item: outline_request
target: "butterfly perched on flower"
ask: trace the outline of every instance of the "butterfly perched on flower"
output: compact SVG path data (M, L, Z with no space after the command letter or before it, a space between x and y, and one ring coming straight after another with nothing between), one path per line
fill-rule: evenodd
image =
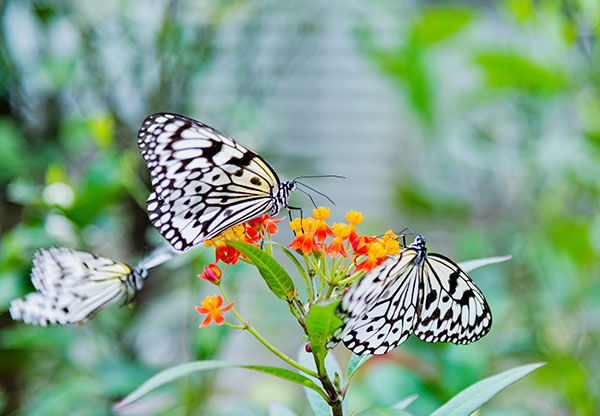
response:
M413 333L422 340L429 342L451 342L457 344L466 344L479 339L489 332L492 321L491 311L481 291L467 274L455 262L440 254L427 253L425 239L417 234L413 243L407 246L398 254L391 257L369 272L355 285L345 293L336 312L344 323L333 336L331 345L342 340L347 348L358 354L385 354L403 342Z
M276 215L282 206L289 208L287 200L291 192L296 189L296 180L282 182L273 168L261 156L213 128L184 116L166 113L150 115L143 122L138 134L138 146L150 172L152 191L147 201L147 208L150 221L169 243L176 249L182 251L218 235L235 225L240 224L264 214Z
M125 303L129 303L141 289L149 269L171 258L175 254L170 247L161 247L144 259L133 269L126 264L106 257L67 248L52 248L39 250L34 256L31 280L37 291L11 302L9 309L12 318L30 324L45 325L52 324L83 323L108 306L122 299Z

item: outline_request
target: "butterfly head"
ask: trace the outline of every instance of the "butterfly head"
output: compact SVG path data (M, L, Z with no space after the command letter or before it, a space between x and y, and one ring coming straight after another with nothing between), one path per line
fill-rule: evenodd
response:
M415 239L408 247L417 249L418 250L424 252L426 252L426 242L425 238L421 235L420 234L416 234Z
M148 274L148 270L146 268L141 266L138 266L134 268L132 273L135 287L135 290L138 291L142 289L143 285L143 280L147 278Z

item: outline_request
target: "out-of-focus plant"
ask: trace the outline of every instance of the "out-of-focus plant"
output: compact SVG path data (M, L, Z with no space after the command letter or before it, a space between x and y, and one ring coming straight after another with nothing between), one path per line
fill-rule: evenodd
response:
M286 247L272 241L272 235L278 231L277 220L264 215L245 224L235 226L216 238L205 242L205 246L214 247L216 262L208 265L198 277L217 286L220 293L206 297L196 309L201 315L206 315L199 327L203 328L213 323L248 332L267 349L297 371L293 372L285 368L215 361L192 362L165 370L153 377L115 406L115 409L121 409L163 384L193 372L228 367L236 367L260 371L304 386L313 411L318 415L344 415L345 399L350 382L357 371L370 357L354 355L349 361L347 370L343 373L333 357L328 354L331 347L328 342L333 333L343 324L336 312L340 297L366 273L402 249L397 236L390 230L380 238L360 235L356 227L364 221L361 213L351 211L346 214L346 223L327 224L326 220L330 215L330 209L320 207L313 210L313 217L294 219L289 226L296 233L293 241ZM294 360L268 341L236 308L222 285L224 271L237 263L240 259L255 266L273 294L286 303L289 311L296 319L306 343L299 360ZM538 364L514 369L476 384L458 395L436 411L435 415L469 415L497 392L539 366ZM302 279L304 296L300 294L286 269L272 257L273 247L277 247L292 261ZM389 408L370 409L366 412L377 411L392 414L409 414L403 409L411 403L406 401ZM479 259L464 264L468 271L507 258ZM239 325L228 323L224 315L229 311L238 319ZM215 264L220 261L228 265L223 270ZM313 359L307 359L309 353Z

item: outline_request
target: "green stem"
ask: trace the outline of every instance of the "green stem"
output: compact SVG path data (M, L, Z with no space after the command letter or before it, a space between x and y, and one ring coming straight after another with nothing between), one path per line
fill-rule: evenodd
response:
M293 367L294 367L308 375L318 378L318 374L311 370L301 365L295 361L284 354L271 344L263 337L258 333L254 327L247 323L245 329L253 335L260 342L268 349L281 359Z
M312 306L314 299L316 295L315 291L314 272L315 271L311 272L312 268L309 263L309 259L305 256L303 254L303 258L305 262L307 271L308 274L310 279L309 298L309 306Z
M305 373L314 377L318 378L318 374L311 370L301 365L280 351L263 337L252 325L244 320L239 314L233 306L231 310L243 325L241 329L247 330L249 332L260 342L268 349L281 359L293 367ZM231 304L226 295L220 283L218 286L227 304Z

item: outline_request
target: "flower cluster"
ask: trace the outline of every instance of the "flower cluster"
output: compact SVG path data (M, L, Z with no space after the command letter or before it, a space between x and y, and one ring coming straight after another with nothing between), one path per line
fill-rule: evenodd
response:
M390 231L386 232L382 238L359 235L355 226L362 224L363 218L362 214L353 210L347 213L345 217L347 223L335 223L332 228L325 221L330 215L330 210L322 207L313 210L313 217L303 218L298 218L290 223L290 228L296 233L293 241L288 247L300 251L304 256L315 255L327 255L333 259L339 256L352 258L357 271L368 271L380 264L389 256L400 252L400 245L395 234ZM328 236L334 238L329 243L325 242Z
M215 248L216 264L219 260L229 265L229 264L236 265L241 253L231 246L227 245L224 241L227 240L244 242L259 246L258 242L264 237L268 236L278 231L277 223L283 220L275 220L266 214L246 222L248 223L235 225L218 236L204 242L205 246Z
M401 249L398 237L389 230L381 238L359 234L357 228L363 221L363 215L353 210L347 213L345 217L346 222L329 224L325 221L330 217L330 208L319 207L313 210L313 217L298 218L288 223L295 236L289 247L305 258L307 267L307 288L311 302L318 297L328 297L336 291L342 291L358 279L364 274L380 264L390 256L399 253ZM242 254L232 246L226 244L226 241L239 241L258 246L265 240L270 241L272 235L279 231L277 224L282 220L275 220L267 215L263 215L244 224L234 226L218 236L203 243L208 247L214 247L216 260L204 268L204 272L197 277L217 285L224 295L221 285L222 271L217 265L220 260L228 266L236 264ZM232 305L220 309L223 302L220 296L209 296L202 303L202 307L196 307L197 311L209 315L201 326L207 326L213 318L218 325L224 322L221 312L228 310ZM270 255L270 247L267 243L263 249ZM314 282L315 277L320 279L318 284ZM325 285L329 288L324 292Z

